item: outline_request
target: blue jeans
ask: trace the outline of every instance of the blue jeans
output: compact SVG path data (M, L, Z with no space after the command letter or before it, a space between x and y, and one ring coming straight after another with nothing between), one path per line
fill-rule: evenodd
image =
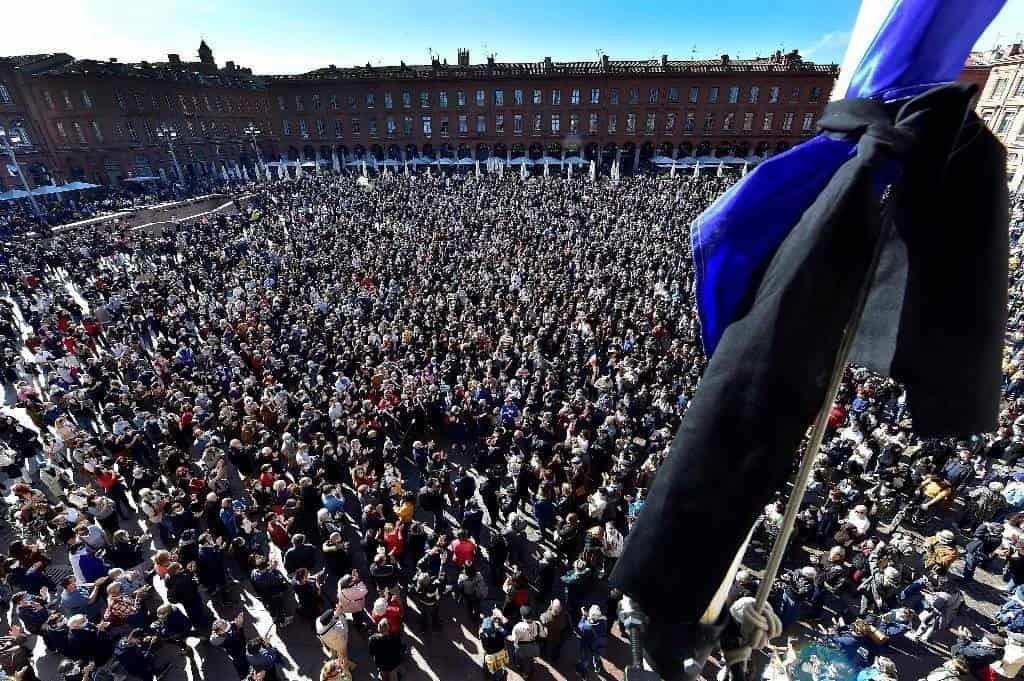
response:
M964 583L972 581L976 568L984 559L984 555L979 552L967 552L964 559L963 578Z

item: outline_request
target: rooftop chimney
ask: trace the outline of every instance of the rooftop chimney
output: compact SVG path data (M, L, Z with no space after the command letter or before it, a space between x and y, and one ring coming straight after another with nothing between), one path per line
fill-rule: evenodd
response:
M492 54L487 56L487 63L489 67L493 67L495 64L495 56Z
M440 65L440 58L436 55L432 55L431 60L432 66L437 69Z
M610 60L608 54L602 54L601 57L602 68L606 71L609 69L609 64Z
M661 65L666 68L668 61L668 55L666 54L662 54L661 57Z
M547 56L544 59L544 69L546 73L551 70L553 65L551 57Z
M466 48L458 48L458 66L469 66L470 62L469 50Z
M1018 42L1009 46L1005 56L1009 57L1016 56L1024 52L1024 48L1022 48L1022 43Z
M116 57L112 57L108 59L110 63L116 63L118 62L118 58Z
M725 54L721 55L721 64L725 66L729 65L730 61L730 58L728 54Z
M225 62L225 70L230 71L234 71L235 69L235 62L230 60L229 60Z
M180 65L181 63L180 55L178 54L172 53L168 55L168 62L173 65Z

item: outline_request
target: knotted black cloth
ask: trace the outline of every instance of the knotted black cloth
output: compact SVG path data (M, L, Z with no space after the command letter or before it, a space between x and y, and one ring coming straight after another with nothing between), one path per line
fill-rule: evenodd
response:
M820 122L823 133L858 139L858 154L841 168L781 245L752 294L746 312L728 327L709 365L611 578L611 583L636 599L651 620L645 647L664 679L680 678L683 650L679 647L706 608L759 512L786 480L803 436L822 404L842 336L860 293L879 238L885 239L874 289L869 297L856 357L879 369L888 366L909 385L916 425L929 434L985 431L995 426L1000 370L1000 344L1005 323L1008 214L1004 149L970 110L975 87L955 84L935 88L895 108L868 101L834 103ZM879 202L881 185L895 163L902 171L894 192L885 234ZM903 250L905 266L889 250Z

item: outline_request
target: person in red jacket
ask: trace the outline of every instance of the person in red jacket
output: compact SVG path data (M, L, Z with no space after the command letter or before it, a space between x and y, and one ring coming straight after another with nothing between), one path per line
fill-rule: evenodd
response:
M456 540L449 546L454 556L454 561L457 567L461 569L466 564L472 562L475 558L477 551L477 546L470 537L469 532L464 529L458 531Z
M118 514L121 518L130 518L134 512L128 497L126 488L120 476L115 471L100 467L96 469L97 481L103 488L107 496L113 500Z
M401 632L404 613L404 609L401 603L400 596L396 593L392 594L386 589L383 597L377 599L374 604L372 609L371 616L372 621L376 624L383 620L387 620L389 633L392 635L397 635Z

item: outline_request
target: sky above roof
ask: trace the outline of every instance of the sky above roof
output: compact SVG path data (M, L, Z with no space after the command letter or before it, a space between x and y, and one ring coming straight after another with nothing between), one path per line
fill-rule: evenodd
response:
M7 27L0 49L2 55L62 51L80 58L162 61L172 52L192 61L202 37L209 43L219 64L229 59L260 73L299 73L332 64L343 66L429 62L432 52L454 64L458 48L469 48L474 64L493 53L498 61L540 61L547 55L558 61L591 60L604 53L615 59L651 59L667 53L671 59L712 58L725 53L741 58L767 55L777 49L798 49L805 58L820 62L841 62L860 0L712 0L623 2L619 0L564 1L520 0L514 3L435 4L414 0L395 0L384 5L353 0L273 0L178 0L171 2L108 0L50 0L43 19L32 3L17 3L4 11ZM979 42L980 49L1024 39L1024 0L1008 0L1006 7Z

